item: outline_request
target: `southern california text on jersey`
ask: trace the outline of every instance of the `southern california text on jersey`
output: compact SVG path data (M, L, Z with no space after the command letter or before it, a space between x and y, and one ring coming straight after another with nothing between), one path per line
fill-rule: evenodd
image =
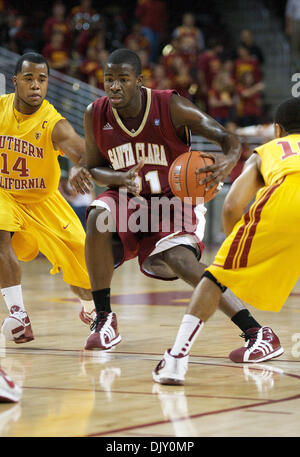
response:
M41 106L35 113L28 115L19 112L13 107L14 93L0 96L0 108L2 116L1 123L0 148L0 188L12 194L18 201L26 203L36 202L42 200L57 190L60 177L60 167L57 159L61 152L54 149L52 138L52 131L57 122L63 118L48 101L44 100Z

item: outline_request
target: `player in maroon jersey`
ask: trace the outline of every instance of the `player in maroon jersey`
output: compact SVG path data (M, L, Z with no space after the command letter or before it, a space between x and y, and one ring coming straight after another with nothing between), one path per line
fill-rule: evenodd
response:
M110 287L114 269L125 261L138 256L141 271L152 277L167 280L181 278L195 288L199 282L205 267L200 262L205 221L204 215L206 211L202 203L196 206L181 229L177 229L178 218L183 220L184 210L180 215L171 209L170 225L167 229L163 227L164 220L152 206L154 199L164 197L168 203L173 196L168 185L168 170L173 160L179 155L189 150L188 134L190 130L220 145L224 154L215 154L215 165L205 168L214 171L209 179L204 180L209 187L224 180L240 157L240 144L236 136L227 131L210 117L202 112L186 98L178 96L173 90L151 90L142 86L141 64L137 55L131 51L122 49L113 52L108 58L104 70L104 86L107 96L97 100L88 107L85 114L86 164L96 183L110 188L96 199L87 211L86 261L91 283L96 315L91 327L92 332L86 343L85 349L109 349L121 341L116 316L110 305ZM232 295L224 292L220 307L244 333L250 328L260 326L241 303ZM83 308L80 318L87 323L93 320ZM156 231L149 224L149 219L157 221ZM137 223L137 213L145 225ZM76 179L73 175L73 186L77 186Z

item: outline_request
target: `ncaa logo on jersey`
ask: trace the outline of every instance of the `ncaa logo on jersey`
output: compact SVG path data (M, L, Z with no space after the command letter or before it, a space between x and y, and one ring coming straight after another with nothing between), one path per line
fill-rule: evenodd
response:
M155 126L159 126L160 124L160 119L154 119L154 124Z
M39 140L42 134L42 133L38 131L34 133L35 139L38 140Z

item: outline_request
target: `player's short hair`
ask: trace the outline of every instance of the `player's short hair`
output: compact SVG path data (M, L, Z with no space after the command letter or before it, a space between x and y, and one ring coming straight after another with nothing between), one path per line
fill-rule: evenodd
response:
M114 51L109 55L106 61L106 65L107 63L116 64L123 64L125 63L131 65L135 71L135 72L137 76L141 74L142 72L142 66L141 61L138 55L134 52L126 48L122 48Z
M276 110L274 118L274 122L280 125L288 133L300 133L300 98L295 97L288 99L281 103Z
M46 64L48 71L48 75L50 72L49 65L47 59L42 55L38 53L34 52L30 52L23 54L18 60L15 67L14 76L15 76L22 71L22 66L24 61L26 61L38 64Z

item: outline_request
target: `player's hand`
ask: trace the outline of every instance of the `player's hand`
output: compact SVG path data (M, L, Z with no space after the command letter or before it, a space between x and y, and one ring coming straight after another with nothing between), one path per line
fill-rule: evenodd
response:
M211 172L204 178L199 181L200 185L206 184L206 190L211 189L217 186L217 190L220 190L226 178L230 173L236 164L236 160L231 157L221 153L213 154L206 153L202 153L201 156L213 159L214 163L205 167L196 170L196 174L199 174L207 172Z
M69 182L73 190L77 193L85 194L86 193L90 193L93 187L92 178L92 177L88 170L82 166L76 165L70 169L69 174Z
M144 163L142 159L138 164L133 167L128 171L124 173L124 177L123 178L124 182L123 185L128 189L129 193L131 193L134 195L139 195L140 191L141 191L140 187L137 182L136 178L137 178L139 172L144 165Z

